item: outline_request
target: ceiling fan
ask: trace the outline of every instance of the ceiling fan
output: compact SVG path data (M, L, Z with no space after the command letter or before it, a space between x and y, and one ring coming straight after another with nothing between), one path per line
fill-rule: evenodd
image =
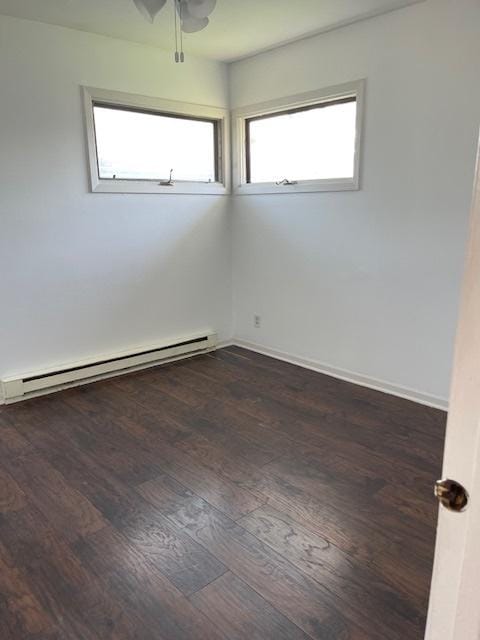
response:
M192 33L197 32L203 29L209 24L209 20L208 16L212 13L216 5L216 0L173 0L175 7L175 41L176 45L175 56L175 62L184 62L183 41L183 33ZM157 15L167 2L167 0L132 0L144 18L153 23ZM178 44L180 40L180 52L178 49Z

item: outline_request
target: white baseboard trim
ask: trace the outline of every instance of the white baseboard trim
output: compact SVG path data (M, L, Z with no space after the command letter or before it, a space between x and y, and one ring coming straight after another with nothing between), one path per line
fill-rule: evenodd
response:
M236 342L232 339L226 339L228 340L221 341L217 343L216 348L217 349L225 348L231 346L235 346L236 344Z
M308 359L238 338L233 338L217 343L216 349L238 346L249 350L339 379L378 391L416 402L428 406L446 411L448 410L448 400L434 395L418 391L392 383L316 361ZM91 378L88 383L106 379L121 374L121 372ZM86 381L61 386L61 390L86 384ZM185 359L192 356L186 355L166 360L164 363ZM141 370L148 367L148 365L132 368L130 372ZM6 404L5 399L0 396L0 405ZM36 395L46 395L47 391Z
M431 407L447 411L449 403L447 399L382 380L369 376L298 356L239 338L233 338L232 344L258 353L321 373L342 380L385 393L409 400Z

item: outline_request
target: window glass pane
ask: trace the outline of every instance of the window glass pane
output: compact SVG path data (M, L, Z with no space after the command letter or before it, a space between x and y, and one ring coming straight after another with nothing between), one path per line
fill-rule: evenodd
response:
M280 181L286 178L293 181L344 178L354 177L354 160L356 125L356 100L345 103L333 104L316 108L247 121L249 129L250 172L249 182L255 183Z
M215 181L215 127L214 122L186 119L99 106L94 106L94 114L99 172L99 177L105 179L139 179L150 180L168 179L171 169L173 169L173 179L202 182Z

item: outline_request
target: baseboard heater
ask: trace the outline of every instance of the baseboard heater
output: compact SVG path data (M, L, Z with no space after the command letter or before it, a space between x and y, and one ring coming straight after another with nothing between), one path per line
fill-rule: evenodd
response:
M8 377L0 381L3 399L5 403L10 403L31 397L60 390L67 387L86 383L112 376L190 356L208 352L214 349L217 343L217 334L205 332L191 336L187 336L142 348L107 355L97 358L80 361L26 374Z

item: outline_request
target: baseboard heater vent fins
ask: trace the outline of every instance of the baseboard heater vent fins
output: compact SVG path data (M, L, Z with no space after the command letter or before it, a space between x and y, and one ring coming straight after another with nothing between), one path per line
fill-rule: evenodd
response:
M55 391L68 387L116 375L178 359L211 351L216 347L217 337L215 333L206 332L201 334L179 338L155 345L128 351L106 355L98 358L81 361L39 371L6 378L0 381L4 402L9 403L35 396Z

